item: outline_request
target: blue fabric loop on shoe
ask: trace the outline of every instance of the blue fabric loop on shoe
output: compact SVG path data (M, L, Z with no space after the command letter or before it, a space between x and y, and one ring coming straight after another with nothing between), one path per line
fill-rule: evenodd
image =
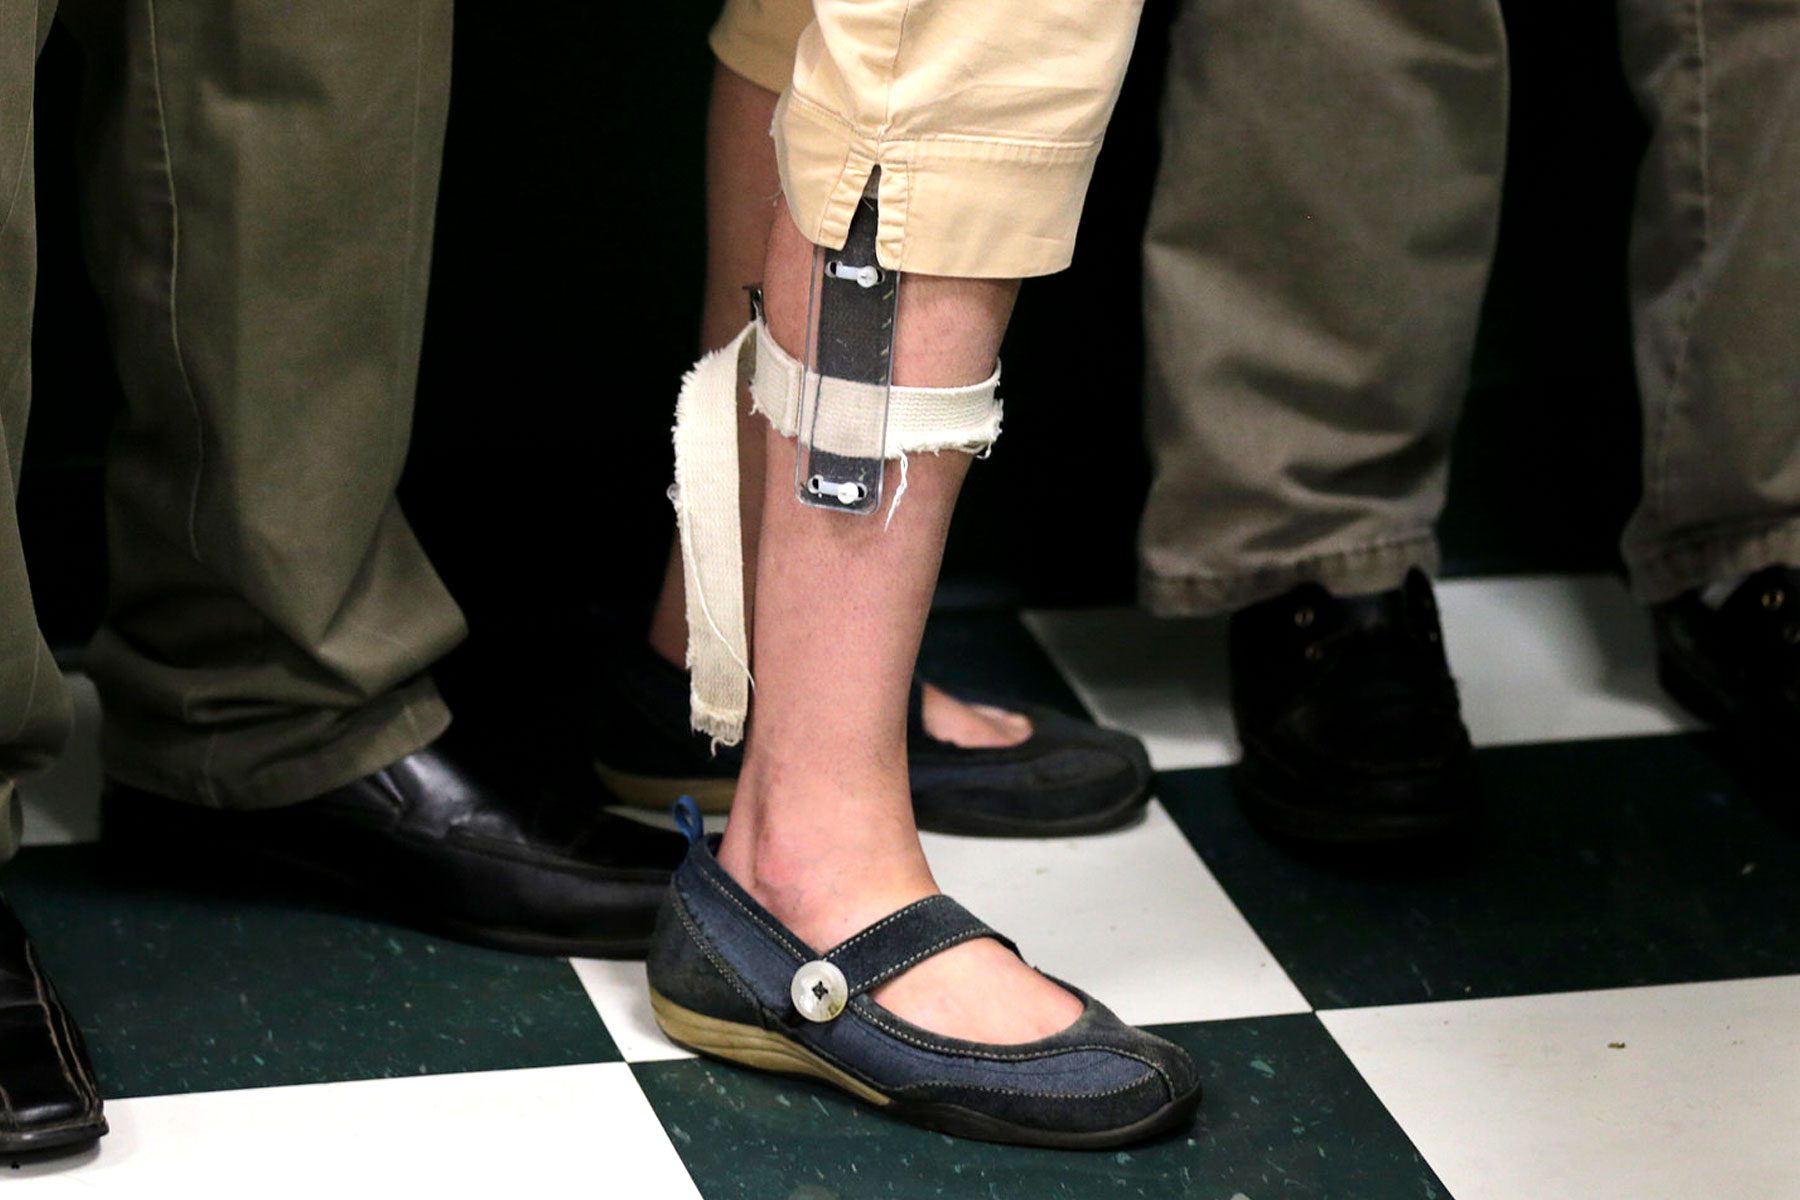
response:
M922 961L953 946L979 938L994 938L1016 954L1016 946L948 896L937 894L908 905L859 932L826 953L823 958L837 966L845 976L851 997L867 992Z
M697 804L692 797L684 794L677 799L672 807L672 815L679 831L686 837L690 845L700 842L705 836L703 817Z

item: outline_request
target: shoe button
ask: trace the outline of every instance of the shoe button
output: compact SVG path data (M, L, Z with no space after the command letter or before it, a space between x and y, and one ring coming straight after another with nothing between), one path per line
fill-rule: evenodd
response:
M828 961L816 960L802 965L795 973L789 990L796 1010L807 1020L819 1023L829 1022L839 1015L848 1003L848 988L846 978L836 965Z

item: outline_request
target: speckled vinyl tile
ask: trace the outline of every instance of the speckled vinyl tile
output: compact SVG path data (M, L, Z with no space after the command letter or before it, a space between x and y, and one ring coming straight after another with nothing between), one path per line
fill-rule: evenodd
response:
M1487 809L1484 836L1469 854L1430 853L1417 860L1295 857L1254 835L1237 810L1223 769L1164 774L1159 793L1172 816L1291 978L1318 1009L1765 976L1800 971L1800 911L1794 904L1794 881L1800 877L1800 832L1742 789L1709 735L1671 736L1485 749L1476 753Z
M1692 1200L1697 1197L1750 1197L1795 1200L1800 1188L1800 976L1320 1013L1321 1019L1389 1109L1461 1200L1518 1200L1522 1197L1584 1197L1593 1200Z
M246 1197L425 1197L566 1196L693 1200L696 1191L627 1067L618 1063L164 1096L118 1101L108 1107L113 1131L93 1152L26 1164L0 1175L8 1197L96 1197L102 1200L239 1200Z
M1144 820L1097 838L1001 841L928 835L927 852L941 884L1018 941L1029 958L1191 1049L1208 1093L1193 1128L1153 1143L1105 1153L1034 1151L962 1141L903 1126L827 1087L699 1060L668 1044L649 1017L642 964L529 958L471 948L351 913L275 885L108 873L92 840L98 775L92 690L77 684L78 734L59 772L26 788L28 847L0 878L91 1042L115 1130L97 1151L0 1173L0 1189L152 1199L273 1194L562 1194L717 1200L1439 1200L1687 1200L1710 1195L1800 1200L1800 1045L1799 828L1743 789L1713 737L1690 733L1644 685L1641 620L1609 580L1460 582L1445 589L1452 653L1470 699L1488 820L1473 851L1411 863L1292 855L1258 838L1240 817L1222 766L1165 771ZM1230 759L1229 716L1194 700L1194 688L1223 688L1215 629L1066 614L953 613L932 618L920 674L967 696L1098 712L1147 735L1163 764Z
M223 891L189 892L115 881L103 867L96 846L27 848L4 872L5 893L36 940L44 963L87 1035L105 1096L121 1097L412 1075L617 1061L619 1054L568 962L479 949L280 896Z
M1277 1197L1368 1197L1383 1200L1442 1200L1448 1193L1314 1017L1303 1015L1157 1027L1194 1054L1208 1090L1201 1116L1192 1128L1149 1144L1104 1153L1023 1149L960 1140L899 1124L821 1084L761 1074L700 1059L632 1066L705 1200L933 1200L963 1197L999 1200L1271 1200Z

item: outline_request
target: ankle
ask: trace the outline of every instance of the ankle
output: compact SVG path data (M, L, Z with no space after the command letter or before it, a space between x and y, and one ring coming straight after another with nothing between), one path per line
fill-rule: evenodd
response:
M770 822L753 808L746 822L735 812L717 857L721 867L774 916L810 944L823 951L900 907L938 891L910 822L899 827L863 818L799 827Z

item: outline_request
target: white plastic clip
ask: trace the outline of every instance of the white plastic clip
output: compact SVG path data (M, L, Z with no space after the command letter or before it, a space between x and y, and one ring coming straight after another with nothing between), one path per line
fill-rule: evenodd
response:
M852 481L831 481L820 475L814 475L807 481L807 488L812 494L832 498L846 506L858 503L867 496L867 489L863 484Z
M825 272L828 277L853 281L863 288L867 289L881 282L885 276L881 269L873 264L856 267L849 266L838 260L831 260L826 265Z

